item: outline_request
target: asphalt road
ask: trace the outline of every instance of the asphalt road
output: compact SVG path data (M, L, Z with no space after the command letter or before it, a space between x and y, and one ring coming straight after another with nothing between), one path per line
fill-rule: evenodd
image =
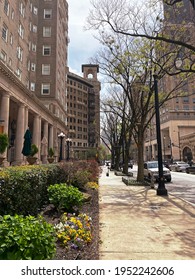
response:
M168 183L166 183L166 187L168 191L169 192L179 197L188 201L189 202L194 204L195 206L195 175L193 174L189 174L182 172L171 172L172 178L172 182Z
M165 185L165 186L168 192L191 203L195 205L195 174L188 174L184 172L175 172L171 171L172 178L172 182L168 183L167 181ZM138 176L137 175L137 166L135 165L134 164L133 169L129 169L129 171L134 173L134 177ZM155 187L157 188L158 187L158 183L155 183Z

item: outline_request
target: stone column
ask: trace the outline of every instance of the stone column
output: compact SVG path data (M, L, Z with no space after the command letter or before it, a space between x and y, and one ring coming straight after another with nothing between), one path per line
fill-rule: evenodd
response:
M20 165L22 164L24 157L22 153L23 144L24 140L25 128L25 108L24 104L20 104L18 110L17 121L16 132L15 149L15 164Z
M53 129L53 125L50 125L49 130L49 149L51 147L52 149L54 145L53 132L54 134Z
M32 144L35 144L38 148L39 149L38 153L34 156L38 157L39 160L40 158L40 141L41 143L40 139L41 137L40 133L41 135L40 130L40 119L39 115L35 115L34 117L33 124L33 129L32 140Z
M7 134L8 136L9 126L9 119L10 103L10 96L8 92L3 92L2 94L0 110L0 119L4 122L2 123L3 127L3 132ZM7 166L8 165L7 156L7 148L3 155L1 155L1 156L6 158L3 163L3 165Z
M33 125L33 131L32 140L32 144L36 144L34 145L38 146L38 142L39 126L39 116L37 115L34 116Z
M42 161L45 165L47 163L48 149L48 122L46 121L44 122L43 133L42 145L43 147Z
M28 127L28 111L29 109L26 105L25 108L25 132Z
M4 121L3 123L4 129L4 133L8 134L9 118L10 102L10 97L9 93L5 92L4 91L2 97L1 101L0 114L0 119Z

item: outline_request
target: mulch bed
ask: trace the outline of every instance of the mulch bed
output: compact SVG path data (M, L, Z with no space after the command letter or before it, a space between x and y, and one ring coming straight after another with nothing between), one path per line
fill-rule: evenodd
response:
M79 212L81 213L85 213L86 214L92 218L92 240L90 244L86 245L81 249L65 248L59 243L56 244L56 249L57 247L56 254L54 260L98 260L99 258L99 211L98 194L98 190L92 189L88 189L87 191L91 196L91 200L83 205ZM54 225L58 223L60 218L60 214L56 211L52 205L50 205L46 207L42 213L46 221Z

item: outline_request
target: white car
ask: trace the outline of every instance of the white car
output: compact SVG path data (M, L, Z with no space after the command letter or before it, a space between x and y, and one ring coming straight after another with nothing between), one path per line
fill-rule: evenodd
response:
M189 167L189 164L185 162L181 161L174 161L170 166L170 170L173 171L182 172L186 172L186 168Z
M150 181L153 176L154 180L158 181L159 177L158 161L149 161L144 163L144 176L147 180L148 178ZM163 167L163 175L164 179L168 182L171 182L171 174L169 169L164 166Z

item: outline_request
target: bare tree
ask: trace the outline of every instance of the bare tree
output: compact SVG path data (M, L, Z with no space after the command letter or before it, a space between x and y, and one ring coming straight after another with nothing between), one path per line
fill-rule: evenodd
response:
M146 38L153 41L160 42L171 45L168 47L173 50L174 48L174 61L180 56L182 51L183 56L182 59L186 62L182 64L185 67L180 67L180 71L195 73L195 29L195 13L194 9L190 15L186 14L184 19L184 14L181 6L183 2L175 3L174 10L172 13L173 6L169 6L161 0L152 0L136 2L128 0L123 0L119 1L115 0L93 0L91 1L93 9L91 9L87 20L88 24L86 28L90 28L98 30L100 34L106 32L113 32L133 37ZM169 4L173 4L171 0L167 0Z
M110 87L110 96L102 101L102 110L106 116L107 123L106 127L104 121L102 130L104 136L107 135L107 140L109 139L111 149L110 150L113 156L112 160L113 166L117 171L121 167L121 163L123 163L123 173L126 174L128 173L128 163L132 155L130 155L130 149L133 132L132 133L133 125L131 110L127 101L127 97L125 93L121 92L120 88Z
M154 94L153 71L155 67L160 80L166 75L166 72L172 72L173 64L169 63L165 72L166 59L170 56L165 56L163 51L163 60L160 56L160 51L157 52L157 45L146 39L135 39L129 40L129 37L124 35L114 33L111 35L104 32L100 40L104 46L103 50L99 51L96 57L92 62L100 65L101 72L105 74L109 81L122 89L120 90L125 96L125 101L130 109L129 116L124 114L125 118L128 118L132 121L128 129L134 137L138 152L138 171L137 180L142 182L144 176L143 172L144 152L144 143L145 133L148 126L155 113L154 106ZM183 77L168 93L160 92L160 106L161 106L170 99L180 94L179 88L185 83L184 74ZM117 113L121 120L125 111L118 108L123 108L118 100L117 103L115 98L111 105L113 114ZM160 59L164 61L160 65ZM126 128L124 133L127 133Z

